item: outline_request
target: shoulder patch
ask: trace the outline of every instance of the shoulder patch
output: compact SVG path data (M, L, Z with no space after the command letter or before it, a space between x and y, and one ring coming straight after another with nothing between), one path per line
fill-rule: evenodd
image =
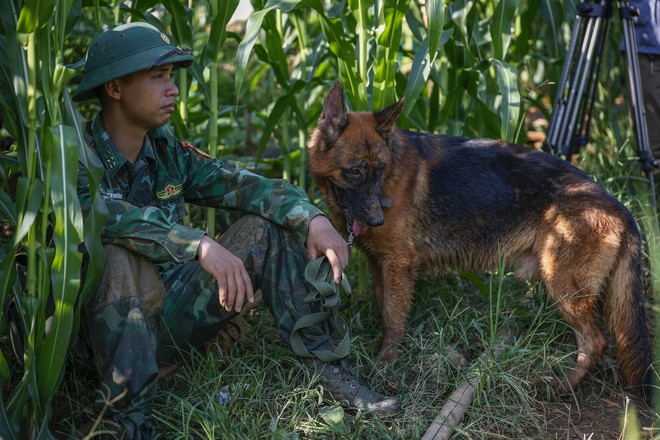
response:
M186 142L180 141L181 146L185 149L190 149L194 151L196 153L204 157L211 159L213 159L211 156L206 153L205 153L197 148L191 144Z

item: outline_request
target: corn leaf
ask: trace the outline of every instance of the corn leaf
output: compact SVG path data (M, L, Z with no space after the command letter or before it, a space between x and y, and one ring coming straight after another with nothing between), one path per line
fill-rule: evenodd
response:
M193 42L192 29L190 17L190 11L185 7L185 3L178 0L163 0L162 2L166 9L170 12L172 19L172 33L176 40L176 45L192 48L193 46Z
M4 190L0 189L0 213L3 219L9 220L12 226L17 226L17 220L16 209L11 199Z
M517 9L517 0L499 0L493 17L491 22L490 31L493 47L493 54L494 58L503 60L510 44L512 33L512 22Z
M98 191L90 191L91 201L91 209L84 219L83 226L83 240L89 259L85 279L85 284L80 294L80 303L83 303L94 287L104 267L103 250L101 239L101 232L105 224L107 216L107 209ZM103 166L98 157L91 151L91 147L84 141L82 128L83 124L82 118L75 108L69 94L65 93L63 97L64 105L64 123L73 129L76 137L77 153L79 163L85 168L90 188L98 188L104 172Z
M257 41L258 35L261 30L263 21L268 13L276 9L287 13L297 6L300 0L269 0L262 10L255 11L250 16L248 20L244 39L238 46L236 58L236 73L235 86L237 97L240 96L241 87L245 76L245 72L249 58L253 48Z
M496 68L497 81L501 94L502 99L499 111L501 124L501 138L510 142L514 142L517 127L521 109L520 95L518 85L518 80L517 69L511 64L505 63L498 60L493 60L493 63Z
M55 254L53 259L50 279L55 307L51 328L41 348L39 368L40 393L43 400L49 399L55 391L60 379L59 375L51 374L62 369L72 335L74 307L80 285L80 270L82 259L77 247L82 240L83 224L76 190L77 162L77 137L74 128L59 124L51 127L44 148L50 149L49 160L51 180L51 196L54 218L53 239L55 246Z
M204 48L203 57L203 61L205 65L212 63L218 60L218 57L223 43L226 37L226 26L234 13L239 3L239 0L227 0L219 2L220 7L213 19L208 39Z
M385 0L383 8L384 20L384 27L382 32L378 37L377 58L373 86L373 93L372 102L373 108L379 109L396 100L395 92L395 88L391 87L394 82L401 38L403 20L410 4L410 0Z
M426 83L431 70L431 63L428 45L430 40L424 40L416 52L406 86L405 96L406 100L403 115L407 116L415 105L418 97Z
M53 1L43 0L25 0L18 19L17 28L17 32L26 34L35 32L36 30L45 26L52 16L55 8Z
M444 0L427 0L426 4L428 21L428 46L429 58L432 62L435 59L441 40L444 23L445 9Z
M7 413L5 408L3 399L0 399L0 437L4 440L14 440L17 438L14 434L14 430L17 429L15 426L13 430L11 429L11 421L7 418ZM0 351L0 361L4 365L3 368L8 368L5 360Z

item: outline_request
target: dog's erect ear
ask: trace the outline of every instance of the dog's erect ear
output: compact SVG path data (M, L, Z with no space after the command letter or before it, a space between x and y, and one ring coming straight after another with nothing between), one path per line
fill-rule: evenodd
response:
M333 86L325 99L323 109L317 125L324 135L327 142L332 143L337 140L348 122L344 94L344 89L338 80Z
M383 136L386 136L390 134L400 114L404 108L405 102L405 96L399 102L372 114L377 121L377 132Z

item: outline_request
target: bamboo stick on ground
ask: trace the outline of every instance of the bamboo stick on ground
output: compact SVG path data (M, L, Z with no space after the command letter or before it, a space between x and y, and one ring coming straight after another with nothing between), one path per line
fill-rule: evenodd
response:
M472 401L477 386L480 379L480 374L477 370L469 380L462 382L450 396L445 404L442 408L440 413L434 420L423 436L421 440L448 440L453 433L455 428L463 417ZM511 332L507 329L498 336L495 341L492 356L496 359L498 358L506 346L512 342L513 336ZM491 355L487 350L486 352L482 353L473 365L478 365Z

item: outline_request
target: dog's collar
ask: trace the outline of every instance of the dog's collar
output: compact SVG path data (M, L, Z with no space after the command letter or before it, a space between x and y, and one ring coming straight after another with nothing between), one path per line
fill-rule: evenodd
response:
M331 181L330 184L335 194L336 199L338 204L342 211L346 219L346 226L348 234L347 245L350 250L354 243L353 222L354 219L351 213L347 209L343 208L336 185L335 186Z
M353 231L352 222L347 218L347 228L348 234L347 245L350 251L354 241L354 235Z

